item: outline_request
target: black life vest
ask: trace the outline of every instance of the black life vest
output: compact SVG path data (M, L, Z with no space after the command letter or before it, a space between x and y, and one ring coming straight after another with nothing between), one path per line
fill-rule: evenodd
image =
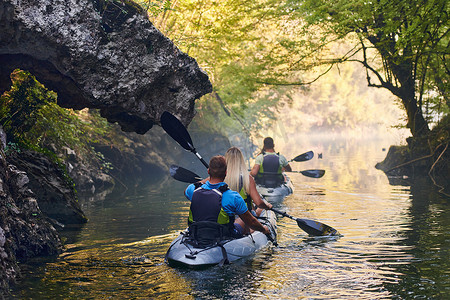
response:
M213 243L226 237L231 237L234 229L234 216L230 216L222 209L222 195L229 189L226 184L221 186L217 189L205 189L201 187L201 184L197 184L192 196L189 214L188 224L190 225L189 230L191 236L201 244L205 245Z
M263 153L263 162L261 166L255 179L257 183L266 187L273 188L278 186L282 184L284 180L282 173L282 167L279 160L279 153L273 154L269 154Z

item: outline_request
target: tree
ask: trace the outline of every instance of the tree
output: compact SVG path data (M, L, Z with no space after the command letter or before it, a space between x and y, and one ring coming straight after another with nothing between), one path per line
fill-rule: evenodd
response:
M194 57L208 74L213 84L213 93L198 101L197 108L206 106L218 113L223 107L229 115L240 120L238 128L242 132L241 124L250 131L250 128L259 128L263 121L274 120L276 117L273 109L265 109L275 106L292 87L273 83L295 75L289 72L291 61L297 61L301 59L292 49L299 39L286 23L287 16L279 11L280 2L276 0L245 1L241 0L212 1L208 0L155 1L141 0L141 4L148 9L152 22L183 51ZM215 103L213 106L203 102Z
M449 40L449 17L450 9L448 0L434 0L430 1L422 0L376 0L372 1L358 0L340 0L336 1L318 0L288 0L285 9L295 19L306 20L305 33L319 26L323 36L315 45L314 49L322 49L329 43L336 40L354 38L354 47L348 52L341 56L324 60L322 64L334 64L349 61L354 61L363 65L366 70L368 85L372 87L385 88L401 99L402 103L407 115L407 126L414 137L426 136L430 131L428 123L423 113L424 105L430 104L423 99L425 94L437 95L432 98L442 104L448 112L448 91L450 72L449 57L450 53ZM374 50L378 60L373 59Z
M221 105L245 120L249 127L259 128L258 120L275 119L274 110L258 109L265 106L278 105L280 99L288 99L295 90L314 81L322 75L310 76L313 69L323 75L334 65L345 62L358 62L365 68L367 84L371 87L384 88L400 99L407 116L407 125L414 136L428 135L430 121L435 121L437 113L448 114L449 67L448 62L449 48L448 1L442 0L427 1L423 0L377 0L373 1L353 0L287 0L283 2L274 0L242 1L181 0L177 1L143 1L152 13L151 18L158 28L182 49L192 55L209 74L214 86L214 93L204 99L211 101L221 100ZM336 52L336 44L340 41L353 44L347 51Z

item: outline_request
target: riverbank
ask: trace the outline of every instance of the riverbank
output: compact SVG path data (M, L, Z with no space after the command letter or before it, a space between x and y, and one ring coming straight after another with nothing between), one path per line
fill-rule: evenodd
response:
M450 116L441 121L441 123L433 129L429 135L423 137L415 138L411 137L406 139L408 145L402 146L391 146L385 159L381 162L375 165L376 168L384 171L393 184L402 181L407 184L413 184L415 179L419 179L427 178L431 184L437 187L440 193L450 198L450 151L449 147L450 139Z
M95 144L92 144L92 155L101 155L101 164L93 163L77 151L67 147L61 148L54 147L52 152L62 164L59 165L52 159L42 153L26 149L12 148L8 145L5 133L0 129L2 140L0 148L2 171L0 183L0 219L0 284L1 290L0 295L8 293L9 285L14 284L21 275L17 262L25 262L32 257L57 255L64 251L61 233L67 226L86 223L88 220L78 201L78 194L87 197L131 189L152 180L168 177L170 164L192 166L196 171L196 164L200 164L194 156L180 147L158 126L145 135L122 132L119 127L111 124L112 128L105 139L94 138ZM225 152L230 145L228 138L216 133L208 133L192 128L193 136L205 157ZM203 171L203 166L198 166Z
M6 145L3 138L0 147L0 262L0 297L7 294L9 289L9 285L16 282L16 278L20 276L20 270L17 262L26 260L33 257L55 255L61 253L62 249L61 239L51 221L39 208L38 200L35 194L30 188L30 181L26 173L7 161L4 149Z

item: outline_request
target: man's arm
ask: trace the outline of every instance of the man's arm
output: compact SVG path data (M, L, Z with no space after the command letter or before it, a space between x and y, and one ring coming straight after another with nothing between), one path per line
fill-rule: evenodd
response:
M282 167L282 171L291 172L292 172L292 170L291 166L290 166L288 161L284 155L280 154L279 153L279 157L280 161L279 159L280 164Z
M292 172L292 169L290 165L288 164L283 167L283 171L290 172Z
M267 227L262 225L248 210L243 214L239 215L239 216L244 223L252 229L258 231L262 232L265 234L270 234L270 232Z
M254 178L257 175L260 168L260 165L259 164L255 164L251 170L250 173Z
M184 194L188 200L191 200L192 198L193 193L195 189L195 188L194 184L191 184L185 189Z

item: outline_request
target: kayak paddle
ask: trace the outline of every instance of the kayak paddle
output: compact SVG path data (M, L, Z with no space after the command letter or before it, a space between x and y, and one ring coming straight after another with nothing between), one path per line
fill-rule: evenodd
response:
M314 156L314 155L313 151L309 151L307 152L306 152L297 156L293 159L288 162L291 162L293 161L298 162L307 161L313 158Z
M295 220L300 228L310 235L315 236L333 236L340 235L340 233L335 229L325 224L316 221L305 219L296 218L292 216L291 216L285 212L281 212L273 208L271 210L275 212L291 219Z
M295 220L300 228L310 235L315 236L330 236L339 235L339 232L333 228L327 225L320 222L307 219L302 219L293 217L284 212L279 211L273 208L271 210L278 214ZM170 175L175 179L179 181L190 183L194 183L201 180L201 177L191 171L175 165L172 165L170 171Z
M309 169L311 170L295 171L290 171L288 172L296 173L300 173L305 176L313 178L320 178L325 175L325 170L319 169Z
M161 124L164 130L185 149L194 153L197 157L204 165L205 167L209 168L208 164L203 159L194 148L190 135L185 127L178 119L168 112L166 110L161 117ZM285 213L276 210L272 208L272 211L297 221L298 226L310 235L317 235L321 236L326 235L337 235L338 233L336 230L329 226L316 221L295 218ZM171 172L171 176L175 178L175 173L178 178L182 177L188 180L193 180L201 177L192 172L181 167L176 167L170 169L175 171ZM185 177L182 175L189 175ZM188 176L192 176L189 179ZM184 172L185 170L189 172Z
M171 165L170 168L170 175L175 179L182 182L190 183L194 183L199 181L203 179L202 178L196 174L191 171L181 167L175 165Z
M185 126L174 116L170 112L164 111L160 119L161 125L164 130L183 148L194 153L197 157L203 164L206 168L210 168L207 163L200 155L196 150L193 145L192 139Z
M300 173L305 176L313 178L318 178L322 177L325 173L325 170L319 169L309 169L311 170L297 171L284 171L287 172L296 173ZM264 172L264 174L277 175L279 174L276 172Z

